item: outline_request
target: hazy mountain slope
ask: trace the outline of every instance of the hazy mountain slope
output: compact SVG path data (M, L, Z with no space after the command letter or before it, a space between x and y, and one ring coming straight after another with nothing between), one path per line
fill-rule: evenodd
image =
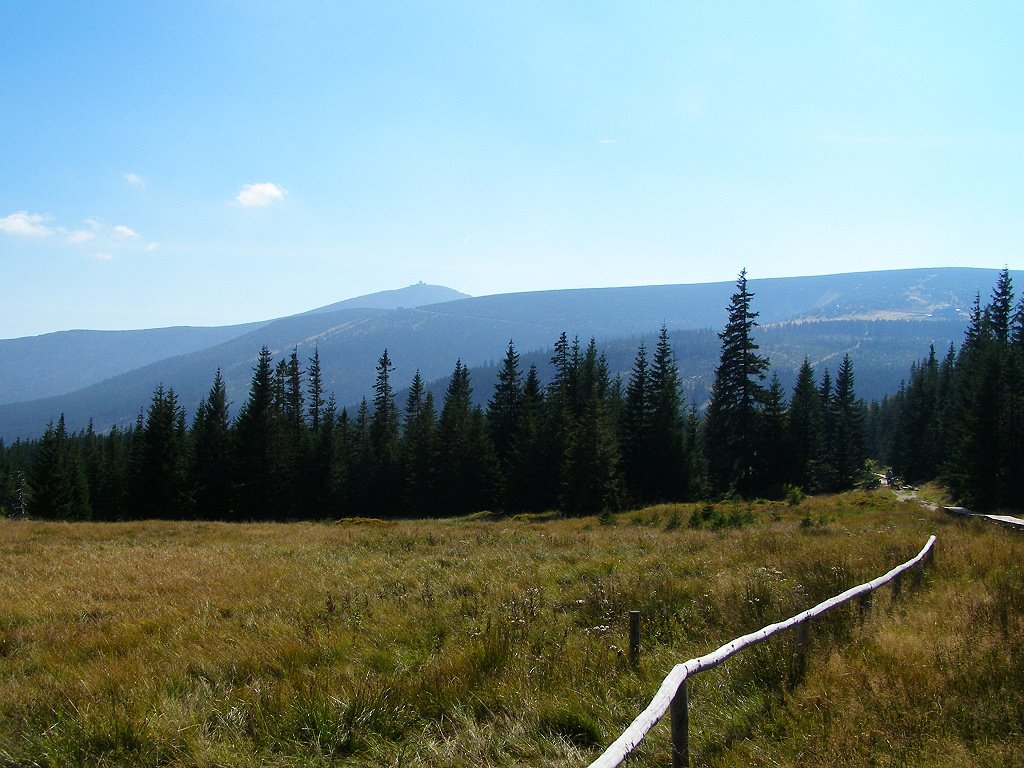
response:
M115 376L147 366L158 361L198 352L242 336L273 321L266 320L247 324L219 327L180 327L122 331L76 330L0 341L0 370L5 372L0 379L0 405L28 401L72 392ZM463 298L467 295L449 288L420 283L405 288L356 297L304 314L327 313L344 309L395 309Z
M683 344L682 329L721 329L733 283L574 290L501 295L460 300L401 310L351 309L310 313L271 322L222 344L189 355L166 359L65 396L15 405L0 406L0 437L35 436L63 410L70 428L81 428L91 415L100 429L129 420L148 404L154 388L160 383L175 388L189 413L207 393L217 367L221 368L236 408L245 400L253 363L265 343L279 360L295 347L303 365L319 346L326 390L335 392L339 403L350 404L371 393L378 358L385 347L397 367L392 380L400 387L408 383L417 367L427 381L447 376L458 358L471 367L500 359L510 338L521 353L548 349L562 330L586 340L593 335L603 344L619 343L625 351L622 371L628 371L639 336L654 334L663 322L671 329L677 346ZM775 361L795 368L806 353L813 361L830 359L834 370L843 352L850 349L858 369L858 391L865 396L879 396L895 389L912 361L927 353L927 342L934 341L942 354L951 339L959 343L964 314L978 291L987 297L997 279L995 270L940 269L749 281L760 313L762 345ZM692 363L680 349L681 362L696 399L717 361L717 338L709 331L709 352L695 354ZM921 321L868 324L868 330L821 322L828 318L883 318L916 316ZM476 393L486 399L490 386L478 381ZM781 321L796 321L783 330L770 326Z
M854 364L855 384L857 396L870 401L895 392L907 374L911 363L926 356L930 345L934 345L940 360L952 342L957 348L962 341L965 325L962 320L915 321L895 320L825 320L812 323L788 323L756 328L754 335L762 354L768 356L787 393L791 393L798 369L806 355L819 378L826 368L835 374L844 354L849 354ZM716 332L711 330L670 330L670 339L677 357L687 402L702 406L707 400L719 360L720 342ZM624 383L628 380L641 340L646 344L649 359L657 340L657 332L598 342L605 354L612 377L620 374ZM474 401L484 406L493 392L501 362L501 354L483 365L470 367ZM554 350L548 348L520 353L520 365L524 374L531 364L536 364L542 383L548 383L553 372L549 363ZM440 378L428 380L428 387L439 403L448 383L448 372ZM398 397L401 403L405 394L403 390ZM408 381L398 382L404 387Z
M312 310L303 314L324 313L347 309L369 308L374 309L389 309L412 308L471 297L468 295L444 286L430 285L422 282L400 289L382 291L345 300Z
M805 319L873 319L953 317L967 309L976 292L989 293L998 274L995 270L951 269L911 270L790 278L748 279L748 288L756 294L754 302L762 324ZM468 318L511 321L526 319L545 328L600 327L608 334L621 335L647 332L653 324L679 328L722 327L729 298L735 288L735 282L533 292L487 296L432 305L431 312Z
M26 401L67 392L152 363L173 356L184 355L222 343L259 327L261 322L242 325L215 327L177 327L145 330L109 331L74 330L23 338L0 340L0 404Z

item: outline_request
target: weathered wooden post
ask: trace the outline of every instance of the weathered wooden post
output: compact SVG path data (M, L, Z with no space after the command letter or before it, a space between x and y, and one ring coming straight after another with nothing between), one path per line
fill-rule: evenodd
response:
M640 644L640 611L629 611L629 653L630 663L633 668L637 668L639 664Z
M672 752L672 768L689 768L688 731L688 700L687 681L685 677L680 684L672 700L670 710Z
M796 633L796 666L794 678L794 685L801 683L805 679L810 641L810 620L809 618L797 624Z
M920 588L922 584L924 567L923 562L918 562L913 568L913 579L915 588Z
M892 584L892 601L895 603L900 597L902 589L902 573L897 573L894 578Z
M872 592L866 592L858 597L860 620L863 624L870 610L872 602Z

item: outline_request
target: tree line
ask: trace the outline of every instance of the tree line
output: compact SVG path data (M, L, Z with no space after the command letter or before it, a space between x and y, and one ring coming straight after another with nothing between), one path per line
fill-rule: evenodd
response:
M612 375L594 339L585 344L563 332L553 346L549 381L544 385L535 364L524 372L510 340L487 406L475 405L469 368L457 361L439 404L416 371L403 402L397 400L393 363L386 349L378 360L372 398L349 412L324 391L318 350L304 365L295 352L275 362L266 346L258 354L246 401L231 419L225 384L219 372L190 425L174 390L160 385L133 426L98 435L92 427L69 434L61 417L39 440L0 444L0 504L8 514L23 512L42 518L79 519L185 518L238 520L457 515L482 510L525 512L557 509L568 515L596 514L643 504L727 496L779 496L792 486L809 492L850 488L863 476L867 452L866 405L855 396L853 363L845 356L833 380L827 368L819 382L806 358L789 397L755 343L756 313L743 270L730 301L711 398L703 413L684 401L680 368L664 326L652 351L640 343L629 375Z
M975 297L964 339L958 350L952 344L940 360L933 347L926 358L914 364L897 393L884 399L875 409L877 453L901 476L912 482L938 479L948 485L958 499L972 509L1024 508L1024 311L1024 297L1017 301L1008 269L1001 270L988 302L982 306L980 294Z

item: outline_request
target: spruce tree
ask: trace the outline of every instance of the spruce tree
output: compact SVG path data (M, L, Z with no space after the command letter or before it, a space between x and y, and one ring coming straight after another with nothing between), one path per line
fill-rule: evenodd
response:
M279 455L280 420L276 407L278 401L276 393L277 385L270 351L264 345L254 367L247 400L243 405L234 426L234 467L233 478L236 484L236 516L242 519L269 519L280 517L286 491Z
M519 355L510 339L502 366L499 372L493 395L488 402L487 419L496 453L503 472L507 473L513 435L523 399L522 384L522 374L519 368Z
M625 392L619 427L622 467L627 492L635 503L639 504L648 500L651 490L651 416L650 409L652 400L648 391L650 383L646 346L642 341L638 347Z
M545 453L544 424L544 397L539 381L539 375L535 365L530 365L524 382L522 404L517 419L510 449L509 467L504 486L504 509L509 512L532 512L544 510L551 503L545 489L551 485L550 481L545 482L543 478L557 475L557 468L552 468L547 462Z
M577 357L576 372L577 412L568 433L561 472L560 505L564 513L574 515L595 514L618 508L617 453L606 404L609 385L606 362L597 353L595 340L591 339L584 354Z
M766 394L763 382L769 361L757 353L758 346L752 335L758 313L751 309L753 294L747 288L746 269L740 272L735 293L731 296L725 329L718 334L722 343L720 361L715 373L706 423L706 452L709 480L713 489L723 493L733 490L745 495L754 492L762 474L762 456L755 436L759 433L759 418Z
M159 385L153 395L142 429L140 459L134 469L132 498L131 503L134 515L143 518L176 519L190 516L190 497L188 491L188 462L184 410L178 403L174 390Z
M570 343L564 330L556 341L550 363L553 368L553 376L546 389L544 400L543 456L548 470L537 478L546 509L558 506L562 482L560 471L565 465L566 451L575 416L576 402L576 381L579 356L579 338Z
M440 446L438 471L439 501L443 514L463 514L488 508L493 504L498 487L498 464L482 409L473 405L469 369L458 360L447 387L438 424Z
M763 455L762 468L764 473L762 487L773 497L781 497L783 487L788 479L789 465L790 458L788 454L789 416L785 395L778 375L773 372L767 392L761 421L760 448Z
M402 451L404 474L404 507L411 516L427 516L438 513L436 505L437 486L436 479L438 452L437 417L432 394L427 392L420 373L417 368L407 396L404 418L405 422L402 440Z
M370 433L372 464L371 471L371 493L379 514L397 514L400 509L401 498L403 494L399 439L400 428L398 409L391 380L391 376L395 370L386 348L378 361L376 381L374 387L373 414L370 423Z
M787 481L809 492L820 490L822 486L821 470L823 446L823 410L812 367L805 356L797 375L790 404L788 419L788 448L789 468L787 472Z
M864 427L864 406L856 397L854 389L854 376L852 360L846 353L837 373L834 396L832 400L833 426L831 437L833 441L831 453L833 457L835 470L834 482L837 489L846 489L854 487L862 475L866 457Z
M309 359L307 392L308 398L308 412L310 431L315 434L319 433L321 416L325 404L323 382L318 347L315 345L313 357Z
M336 422L336 405L333 395L314 407L316 400L312 394L313 366L310 371L311 382L310 403L310 442L306 475L308 488L308 496L311 513L318 517L329 517L335 515L339 506L332 482L332 470L337 435ZM313 428L314 421L317 426Z
M345 462L341 471L345 477L346 500L349 513L358 516L371 516L376 514L378 508L372 484L375 469L372 440L370 432L371 417L369 403L364 397L359 405L354 419L345 421L347 425L344 447Z
M192 450L191 473L196 515L203 519L231 517L232 499L232 485L231 437L226 386L219 369L217 369L208 397L198 406L192 428Z
M691 481L688 472L683 414L683 403L679 370L669 340L667 328L662 325L650 366L648 391L650 422L649 438L651 471L647 493L648 500L676 501L684 499L689 493Z
M989 304L985 312L985 319L992 335L997 342L1004 344L1010 340L1012 329L1014 302L1014 294L1011 278L1008 269L1004 267L1000 272Z
M86 479L77 451L66 430L63 412L55 425L50 421L39 444L33 461L30 482L30 502L28 512L32 517L68 520L88 519L91 515Z

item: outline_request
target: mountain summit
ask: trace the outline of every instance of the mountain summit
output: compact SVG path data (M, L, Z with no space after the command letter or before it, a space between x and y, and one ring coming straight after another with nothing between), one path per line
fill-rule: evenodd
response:
M427 284L422 281L401 289L387 290L352 298L311 310L302 314L313 314L331 312L344 309L379 309L390 310L406 308L414 308L432 304L468 298L472 296L444 286Z

